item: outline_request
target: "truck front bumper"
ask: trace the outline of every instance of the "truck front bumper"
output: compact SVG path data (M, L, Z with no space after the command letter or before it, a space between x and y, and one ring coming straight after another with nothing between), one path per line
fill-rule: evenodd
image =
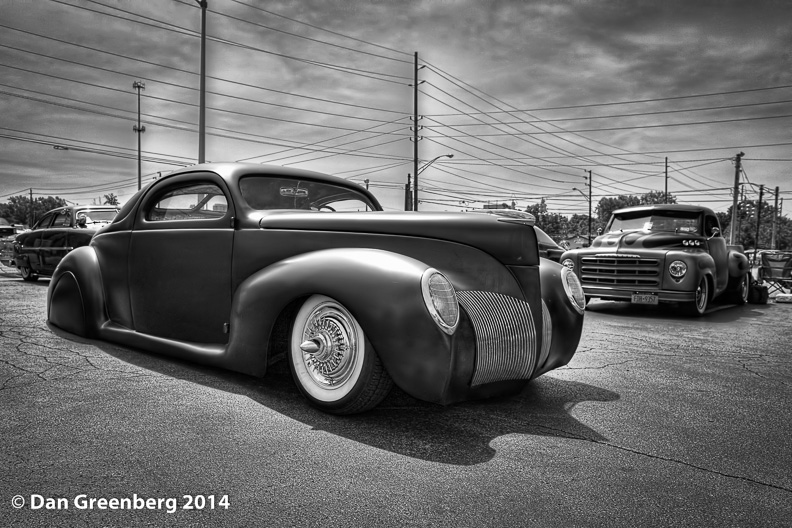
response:
M639 289L616 289L608 287L594 286L590 286L583 283L584 294L588 297L597 298L608 300L631 301L633 294L650 295L656 295L659 302L694 302L696 298L696 291L679 291L661 290Z

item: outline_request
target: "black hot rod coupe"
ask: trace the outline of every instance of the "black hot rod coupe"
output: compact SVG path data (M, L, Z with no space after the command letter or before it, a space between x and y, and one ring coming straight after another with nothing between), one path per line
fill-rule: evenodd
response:
M394 383L413 397L442 404L518 392L530 379L569 362L580 340L584 308L583 291L575 274L555 262L539 258L532 219L456 213L385 212L369 190L343 179L313 172L258 164L199 164L165 176L140 191L125 204L112 223L99 230L89 245L69 252L55 271L48 290L48 322L68 332L263 377L271 360L285 354L292 376L303 395L317 408L336 414L362 412L379 404Z

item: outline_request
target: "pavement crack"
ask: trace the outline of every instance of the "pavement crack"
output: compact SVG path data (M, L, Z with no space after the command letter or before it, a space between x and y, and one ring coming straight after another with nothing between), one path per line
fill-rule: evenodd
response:
M726 473L708 468L684 461L658 455L647 453L615 444L610 442L584 438L584 439L597 444L606 446L634 454L654 459L678 464L708 473L726 478L735 479L783 491L788 493L792 493L792 489L766 482L761 481L748 477Z

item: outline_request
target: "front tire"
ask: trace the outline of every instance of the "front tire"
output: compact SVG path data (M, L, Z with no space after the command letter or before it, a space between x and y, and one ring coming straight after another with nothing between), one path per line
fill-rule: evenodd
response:
M19 270L24 281L33 282L38 279L38 275L33 272L28 266L20 266Z
M366 411L376 406L389 392L393 383L367 339L359 323L343 305L326 296L314 295L305 301L295 317L291 333L289 349L289 367L300 392L317 408L333 414L351 414Z
M709 301L709 284L706 277L702 276L695 293L695 301L691 303L687 303L684 307L686 314L693 316L702 316L706 311Z

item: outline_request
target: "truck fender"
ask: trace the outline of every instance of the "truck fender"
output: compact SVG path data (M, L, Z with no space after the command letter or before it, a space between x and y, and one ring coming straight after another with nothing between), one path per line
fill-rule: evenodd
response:
M424 303L420 283L423 274L430 266L413 258L384 250L353 248L338 248L311 252L288 258L256 272L240 284L233 298L230 325L230 337L227 353L228 368L261 376L266 372L269 341L275 322L282 311L293 301L315 294L331 297L346 307L359 323L387 371L397 385L413 396L435 401L448 383L451 357L450 336L443 333L431 318Z
M729 250L727 255L729 276L733 278L737 277L741 277L750 270L750 265L747 256L741 252L734 250Z
M67 254L58 265L51 279L47 294L47 319L52 325L79 336L89 338L96 338L100 327L108 320L105 308L105 301L97 255L92 247L86 246L75 249Z

